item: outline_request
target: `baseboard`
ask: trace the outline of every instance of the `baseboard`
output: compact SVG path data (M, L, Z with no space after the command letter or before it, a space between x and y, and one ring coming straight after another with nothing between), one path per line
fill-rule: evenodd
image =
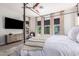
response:
M22 41L23 40L18 40L16 41L14 41L6 44L10 44Z
M3 46L15 43L22 41L23 40L19 40L17 41L16 41L4 44L0 45L1 46Z

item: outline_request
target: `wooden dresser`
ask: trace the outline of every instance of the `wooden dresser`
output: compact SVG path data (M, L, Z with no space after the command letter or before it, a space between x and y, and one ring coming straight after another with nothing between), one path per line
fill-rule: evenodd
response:
M10 35L5 35L5 44L11 43L23 40L23 34L8 34Z

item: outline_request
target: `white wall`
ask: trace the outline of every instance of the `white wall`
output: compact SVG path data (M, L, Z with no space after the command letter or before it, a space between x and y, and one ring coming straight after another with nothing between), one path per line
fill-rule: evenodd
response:
M13 11L12 11L5 7L0 6L0 44L4 44L5 42L4 38L5 39L4 35L11 33L15 34L24 32L21 30L23 29L5 29L4 27L5 23L4 18L7 17L13 18L16 19L22 20L22 19L18 14Z
M64 34L65 32L66 36L69 31L70 29L71 31L71 28L75 26L75 22L77 15L76 17L76 13L71 13L69 14L65 14L64 17ZM72 9L64 11L64 13L67 13L75 11L73 10L75 9Z

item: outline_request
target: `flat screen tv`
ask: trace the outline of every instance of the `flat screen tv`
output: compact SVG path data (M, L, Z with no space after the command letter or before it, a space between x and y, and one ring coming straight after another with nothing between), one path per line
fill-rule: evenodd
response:
M23 29L23 21L18 20L16 19L5 17L5 29Z

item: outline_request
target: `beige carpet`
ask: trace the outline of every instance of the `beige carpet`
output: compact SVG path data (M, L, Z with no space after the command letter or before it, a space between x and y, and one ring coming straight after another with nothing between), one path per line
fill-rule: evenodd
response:
M20 50L38 50L43 48L40 48L39 46L34 46L34 45L37 45L38 44L39 45L40 42L38 43L37 42L35 43L35 42L31 42L31 43L33 46L30 45L30 46L26 44L24 45L24 43L21 41L21 42L16 42L16 43L9 44L4 46L0 46L0 56L9 56L10 55L10 56L16 56L17 54ZM28 43L30 43L29 41ZM41 45L43 45L42 43ZM26 42L27 43L27 42Z
M0 46L0 51L9 49L13 47L17 46L21 44L23 44L23 42L21 41L19 42L18 42L6 45L2 46Z

